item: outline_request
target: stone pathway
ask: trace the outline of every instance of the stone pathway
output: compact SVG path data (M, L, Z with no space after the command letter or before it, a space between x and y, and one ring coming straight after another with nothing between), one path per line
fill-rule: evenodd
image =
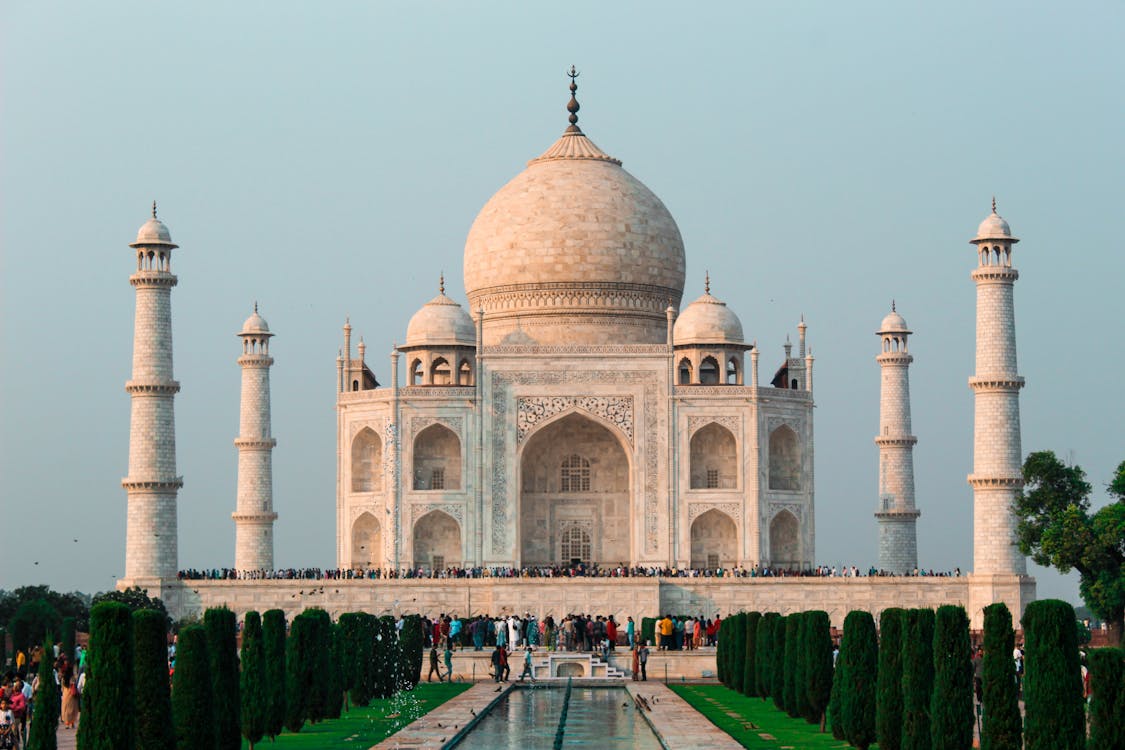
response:
M641 696L652 710L642 714L662 738L666 747L676 750L680 749L717 750L740 750L742 746L729 735L713 725L698 712L661 682L627 682L626 689L634 698Z
M496 702L503 698L514 684L499 684L490 680L475 685L470 689L448 701L375 746L373 750L389 750L403 748L417 748L436 749L444 747L457 735L465 731Z
M60 725L57 731L57 746L58 750L75 750L76 746L76 739L77 729L71 730L65 729Z

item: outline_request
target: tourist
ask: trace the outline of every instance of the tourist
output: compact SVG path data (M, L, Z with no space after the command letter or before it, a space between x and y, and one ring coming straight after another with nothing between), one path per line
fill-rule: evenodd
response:
M543 621L543 640L549 652L557 650L555 641L557 630L553 617L549 614Z
M432 644L429 655L429 663L430 667L426 682L432 682L432 677L436 671L440 683L444 680L440 669L436 643Z
M76 728L79 714L79 698L75 683L72 677L67 677L62 687L62 699L60 717L60 721L66 729L72 730Z
M453 647L460 643L463 624L461 620L454 614L451 618L449 629L449 638Z
M660 635L658 646L658 650L665 651L673 647L674 625L670 614L666 614L665 618L660 621L658 630Z
M632 616L627 617L626 632L627 641L630 649L635 649L635 623Z
M641 677L641 681L647 681L647 663L649 656L649 650L644 639L642 639L638 650L637 659L640 669Z
M21 738L26 736L29 707L28 695L23 682L17 674L12 683L10 691L5 696L8 700L14 719L15 734Z
M446 677L449 682L452 682L452 645L447 642L444 652L444 661L446 669Z
M615 651L615 649L617 638L617 625L614 620L613 615L609 615L604 625L605 629L606 637L608 641L610 651Z
M632 666L632 677L633 681L637 681L639 678L639 645L635 644L631 644Z
M524 653L523 668L519 676L517 681L522 682L525 676L530 677L530 682L534 683L535 679L533 674L532 663L532 648L529 644L525 649Z
M10 750L18 746L17 730L15 720L13 713L10 709L10 703L6 696L0 699L0 749L6 750Z

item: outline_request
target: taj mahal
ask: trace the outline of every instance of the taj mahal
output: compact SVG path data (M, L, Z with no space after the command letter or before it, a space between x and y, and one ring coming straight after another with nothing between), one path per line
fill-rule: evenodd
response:
M573 566L707 570L804 569L816 565L813 340L799 311L783 350L763 352L710 279L685 280L685 248L677 224L661 200L578 127L577 74L571 69L569 123L561 135L485 203L468 232L462 263L467 300L452 299L435 269L436 295L416 312L388 359L377 364L347 321L336 365L336 567L345 570L441 571L447 568ZM870 419L879 453L878 486L870 489L879 567L893 578L649 577L569 579L364 578L335 581L317 600L295 598L296 582L271 579L180 581L177 576L177 495L183 480L176 474L171 324L172 238L154 211L131 245L136 254L133 376L127 385L132 404L127 499L126 573L118 586L141 585L181 614L224 603L237 610L318 605L335 614L350 610L562 613L579 610L639 615L666 611L827 610L837 626L847 610L962 603L978 628L984 605L1003 600L1016 614L1035 597L1035 583L1013 541L1015 522L1009 508L1022 486L1014 311L1014 237L994 205L973 237L977 299L974 448L974 556L972 573L957 577L909 577L918 562L909 377L911 331L895 304L878 326L871 348L881 383L880 411ZM233 520L236 528L235 569L249 572L275 569L270 382L272 331L256 307L239 332L242 401Z

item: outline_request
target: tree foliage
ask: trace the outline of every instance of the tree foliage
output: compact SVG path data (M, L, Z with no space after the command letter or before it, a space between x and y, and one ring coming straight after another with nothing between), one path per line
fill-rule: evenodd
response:
M845 740L845 732L842 712L843 694L847 688L848 672L847 655L840 651L838 651L834 668L832 687L827 712L827 718L833 737L838 740Z
M786 617L785 624L783 659L784 667L782 680L784 709L790 716L795 718L801 716L797 696L798 677L797 672L797 663L800 646L798 642L801 618L801 613L792 613Z
M936 610L933 648L934 670L934 687L931 700L931 745L934 750L957 750L971 746L973 738L973 696L971 651L968 618L963 607L956 605L943 605Z
M808 719L820 725L822 732L825 725L825 714L830 697L833 678L831 626L828 612L817 610L805 613L806 629L805 647L807 651L807 695L809 710Z
M170 625L171 621L165 605L161 599L148 596L148 591L139 587L131 587L121 591L108 591L97 594L93 597L91 608L102 602L117 602L125 605L132 611L143 609L157 610L165 616Z
M1019 690L1013 655L1014 648L1014 634L1010 612L1004 603L996 603L984 608L984 649L982 669L982 713L981 744L982 750L1022 750L1022 718L1019 707Z
M380 698L386 698L394 695L398 688L399 676L404 670L402 652L398 639L398 633L395 618L389 615L383 615L378 618L376 641L376 646L378 669L378 676L375 695Z
M207 636L216 732L217 750L239 750L241 746L239 683L239 667L237 657L237 619L233 611L225 607L208 608L204 614L204 626Z
M8 623L13 637L14 650L28 652L36 644L44 644L48 634L57 634L61 632L62 618L58 610L47 599L33 599L22 602Z
M903 633L906 611L900 608L888 608L881 612L879 632L879 653L877 683L876 730L879 750L899 750L901 746L903 702L902 687L902 661Z
M168 670L168 628L167 619L160 611L140 609L132 613L135 698L135 750L171 750L175 744L175 733L173 728Z
M743 673L742 686L742 693L748 696L757 696L756 676L757 658L757 633L762 617L760 612L750 612L745 616Z
M278 608L263 613L263 636L267 701L264 722L264 734L271 739L279 734L284 726L286 714L286 686L287 672L286 661L287 651L286 647L287 625L284 612Z
M0 592L0 625L12 632L11 621L20 606L27 602L38 600L47 601L63 618L68 616L76 618L76 627L83 632L88 632L89 598L80 592L64 593L57 592L44 585L21 586L9 592ZM32 645L43 642L40 639L24 645Z
M172 689L172 711L175 728L177 750L214 750L217 741L209 650L207 633L202 625L187 625L178 634L175 668Z
M94 605L90 612L90 635L87 663L88 676L82 698L82 707L77 739L78 750L131 750L134 746L134 639L132 614L128 606L118 602L105 601Z
M265 734L267 716L269 709L265 648L261 618L258 612L252 610L246 614L242 633L239 684L240 714L241 732L252 750Z
M399 636L400 644L407 667L402 677L401 689L412 690L420 680L423 661L423 643L424 637L420 615L413 614L403 617L403 626Z
M865 750L876 740L875 723L875 704L878 650L876 631L873 617L868 611L850 611L845 620L843 637L841 645L841 658L845 655L848 666L846 684L841 696L841 716L845 737L850 743L861 750Z
M63 616L61 624L61 630L58 637L61 643L60 652L66 655L69 660L73 663L75 659L76 645L76 618L73 616Z
M774 628L779 617L777 612L769 612L764 615L759 623L756 637L755 658L755 682L757 694L764 698L771 696L771 675Z
M1076 622L1072 606L1060 600L1040 600L1028 604L1022 621L1024 634L1026 662L1024 681L1025 718L1024 737L1026 750L1082 750L1085 746L1085 723L1082 679L1076 637Z
M727 686L738 692L743 692L744 664L746 648L745 612L739 612L729 617L724 623L724 629L729 632L731 643L726 669L729 681Z
M1120 640L1125 612L1125 460L1119 465L1107 489L1114 501L1091 514L1090 507L1091 485L1086 480L1085 472L1079 466L1067 466L1050 451L1030 453L1023 466L1025 489L1012 508L1018 518L1017 535L1020 550L1041 565L1054 567L1064 573L1074 568L1080 575L1080 593L1092 611L1111 624L1115 640Z
M1089 743L1089 750L1108 750L1125 748L1125 651L1119 648L1102 648L1089 653L1089 663L1092 694L1090 708L1091 725Z
M784 616L779 616L774 623L773 632L773 642L771 650L770 682L771 686L771 693L775 706L780 710L785 710L785 655L787 626L786 622L788 618Z
M795 687L794 692L796 716L804 718L808 721L813 722L812 713L808 698L808 690L810 674L809 651L808 643L809 639L808 628L809 621L808 612L801 612L798 619L795 664Z
M907 610L903 632L902 677L903 703L903 713L901 750L929 750L931 741L930 724L930 711L934 677L933 658L934 611L929 609Z
M56 750L57 745L56 737L60 710L59 697L55 687L55 679L51 659L43 658L39 665L38 678L40 687L34 698L34 710L26 750ZM49 637L44 642L44 651L49 654L52 647Z

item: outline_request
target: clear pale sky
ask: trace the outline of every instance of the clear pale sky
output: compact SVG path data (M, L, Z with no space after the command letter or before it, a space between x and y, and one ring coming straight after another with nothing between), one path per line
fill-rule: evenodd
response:
M1107 480L1125 455L1120 227L1125 6L1119 3L711 3L60 3L11 0L0 8L0 181L2 213L0 411L0 589L41 582L62 590L105 591L123 573L129 400L123 389L131 364L133 239L155 197L173 236L175 373L183 388L176 400L181 568L233 565L239 378L237 332L256 299L273 330L276 546L278 565L332 567L335 559L335 359L346 314L368 344L368 360L382 382L389 382L387 354L445 270L448 293L464 303L460 261L467 229L487 199L562 133L570 64L578 65L583 130L664 200L683 232L689 262L685 303L702 293L704 271L762 349L762 372L773 372L802 312L815 356L817 558L828 564L874 563L879 373L875 332L893 297L914 331L912 381L920 563L938 570L971 569L971 460L974 303L972 238L994 194L1016 237L1016 303L1024 451L1049 449L1084 466L1102 504ZM1076 579L1036 568L1040 595L1078 600Z

